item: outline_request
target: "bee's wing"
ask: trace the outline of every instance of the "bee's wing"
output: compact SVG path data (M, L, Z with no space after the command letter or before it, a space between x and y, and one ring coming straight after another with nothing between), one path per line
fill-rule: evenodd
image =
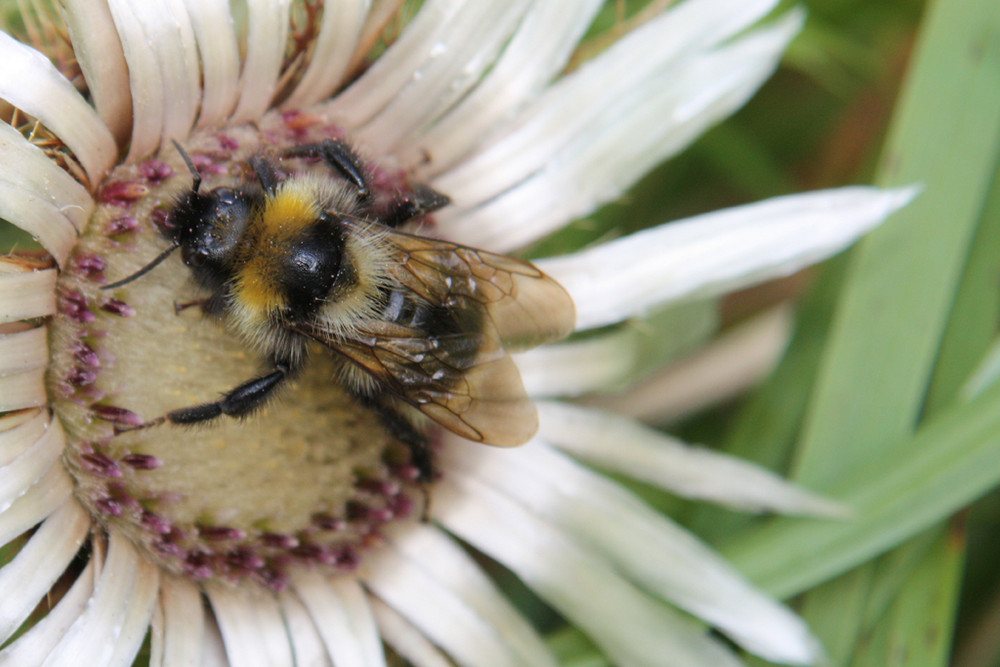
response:
M501 346L495 334L488 332L457 333L430 338L420 331L388 322L371 323L356 337L335 340L323 330L304 325L297 329L341 355L376 379L379 384L439 424L468 439L500 446L513 446L522 444L535 434L538 425L536 408L525 392L517 367Z
M391 231L386 238L396 247L399 262L392 265L393 278L431 302L451 307L470 307L478 304L492 321L503 347L511 351L518 351L563 338L573 331L576 318L574 302L564 288L532 264L518 259L443 241Z
M518 369L507 351L525 349L569 335L575 325L575 307L566 290L528 262L451 243L387 230L382 241L392 248L393 259L388 268L396 282L431 304L445 307L458 326L449 333L430 335L425 331L394 321L366 321L350 336L336 336L321 329L300 330L351 361L388 390L446 428L468 439L503 446L520 445L537 431L537 410L525 391Z

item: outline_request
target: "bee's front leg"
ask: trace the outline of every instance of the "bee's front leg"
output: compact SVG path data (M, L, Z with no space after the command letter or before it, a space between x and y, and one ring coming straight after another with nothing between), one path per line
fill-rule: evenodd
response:
M179 314L185 310L193 307L197 307L206 315L221 317L225 311L226 303L226 298L221 294L217 293L207 297L184 302L175 301L174 306L175 314Z
M426 185L420 184L414 186L411 192L405 195L398 195L394 198L385 212L380 216L379 221L388 227L397 228L412 220L434 212L444 207L450 203L450 198Z
M286 157L313 157L321 159L353 185L361 199L368 199L372 194L366 178L363 163L359 156L344 142L332 139L327 139L318 143L299 146L284 151L282 155Z
M280 182L279 176L276 168L274 164L266 158L258 155L250 158L249 163L265 192L269 195L274 195Z

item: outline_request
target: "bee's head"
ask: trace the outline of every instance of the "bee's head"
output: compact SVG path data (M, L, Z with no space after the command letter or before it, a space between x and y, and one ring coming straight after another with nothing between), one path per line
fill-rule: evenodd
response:
M192 175L193 180L191 189L177 200L170 213L170 226L161 231L172 241L170 246L147 264L126 278L102 287L106 290L117 288L141 277L157 266L180 247L183 260L203 284L210 285L220 284L225 281L226 268L236 249L251 214L252 204L247 194L233 188L225 187L216 188L206 193L199 192L202 179L191 158L175 140L174 144Z
M181 198L171 212L174 242L181 248L183 262L197 272L212 273L222 271L229 263L246 228L251 212L251 201L245 192L227 187L220 187L203 194L193 189Z

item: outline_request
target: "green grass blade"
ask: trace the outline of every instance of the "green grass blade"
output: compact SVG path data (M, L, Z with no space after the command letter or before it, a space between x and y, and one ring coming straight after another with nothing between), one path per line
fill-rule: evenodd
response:
M948 410L928 422L914 437L902 439L835 484L830 495L858 511L857 517L840 523L779 518L721 548L752 580L781 597L794 595L861 564L934 525L997 484L1000 479L1000 386L994 386L971 402Z
M1000 27L989 4L943 0L930 7L911 76L881 169L881 181L889 185L919 179L928 186L921 200L864 244L854 259L807 424L797 470L799 479L825 486L838 476L848 474L863 460L911 431L923 411L932 412L951 400L988 343L995 312L980 307L996 287L986 284L993 266L986 247L977 246L970 260L968 251L996 172L1000 101L995 93L1000 75ZM847 586L871 573L867 584L899 597L887 618L870 617L867 623L837 637L835 618L807 615L816 630L843 658L854 653L854 644L861 642L855 664L891 664L897 651L920 648L921 664L944 664L953 615L961 556L951 559L930 559L900 587L892 568L881 574L873 565L829 583L806 599ZM925 595L930 583L953 587L948 591L933 589L953 601L944 608L928 604L903 611L899 605ZM920 644L919 631L936 625L936 651ZM989 225L978 230L979 241L992 240ZM901 559L918 550L913 545L897 551ZM887 529L902 527L903 518Z
M814 589L806 597L800 611L812 629L818 633L832 665L848 665L856 648L858 635L862 632L863 610L866 606L876 572L875 565L868 564Z
M996 296L1000 285L1000 214L1000 169L996 173L981 219L939 354L925 408L929 413L952 401L980 363L992 344L1000 323L1000 300Z
M923 183L926 189L916 201L867 238L854 252L799 452L796 478L812 486L826 488L879 448L911 431L920 413L955 292L982 207L994 175L1000 137L1000 14L992 0L939 0L931 4L884 157L879 182L884 185Z
M940 0L931 7L884 161L882 183L924 182L926 190L917 201L866 240L852 258L811 407L798 468L800 479L813 487L831 491L858 509L859 519L839 525L779 520L725 549L755 579L780 594L797 593L860 564L928 527L1000 480L996 392L948 413L913 439L908 438L921 411L972 238L995 172L1000 123L1000 13L988 1Z
M883 618L868 628L852 661L843 663L856 667L943 667L949 664L954 615L964 558L964 539L958 534L943 530L937 532L937 538L906 586Z

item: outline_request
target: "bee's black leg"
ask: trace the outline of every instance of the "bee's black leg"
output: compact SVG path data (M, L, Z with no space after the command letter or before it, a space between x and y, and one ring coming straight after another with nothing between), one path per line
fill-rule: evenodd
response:
M294 147L284 151L283 156L290 157L315 157L321 159L353 185L362 199L368 199L373 196L365 174L364 163L348 144L334 139L327 139L321 142ZM411 191L394 199L379 216L379 222L394 229L409 221L440 209L450 203L450 199L445 195L422 183L413 187Z
M154 420L135 426L116 426L116 433L142 429L168 422L178 424L192 424L211 420L224 415L235 417L243 417L262 407L278 387L292 375L294 369L289 362L276 362L273 371L247 381L224 394L221 400L174 410Z
M199 307L203 314L219 317L224 313L226 302L225 297L220 293L215 293L208 297L185 302L174 301L174 306L175 314L179 314L183 311L193 307Z
M410 220L435 212L450 203L450 198L428 186L423 184L417 184L410 193L398 196L390 205L383 215L379 216L379 221L389 227L398 228Z
M322 142L294 147L285 151L283 155L289 157L317 157L322 159L353 185L362 199L366 199L372 195L364 173L364 166L358 155L345 143L334 139L327 139Z
M431 497L429 491L429 485L436 478L431 451L428 440L409 420L387 401L384 394L367 395L362 393L354 393L355 397L361 404L374 410L381 423L391 436L397 439L409 449L412 464L417 470L417 482L423 496L422 522L428 522L430 518Z
M382 395L378 394L373 396L357 395L358 400L364 405L374 410L382 423L392 436L407 446L411 453L411 459L419 474L418 481L423 482L433 481L435 474L430 450L426 437L418 431L410 421L394 407L386 403Z
M172 423L185 424L206 421L222 415L241 417L247 415L263 406L273 393L289 376L289 368L283 364L278 364L273 372L250 380L229 391L218 401L167 412L166 419Z
M265 192L269 195L273 195L276 191L279 181L278 175L273 163L265 157L259 156L254 156L249 159L249 164L253 169Z

